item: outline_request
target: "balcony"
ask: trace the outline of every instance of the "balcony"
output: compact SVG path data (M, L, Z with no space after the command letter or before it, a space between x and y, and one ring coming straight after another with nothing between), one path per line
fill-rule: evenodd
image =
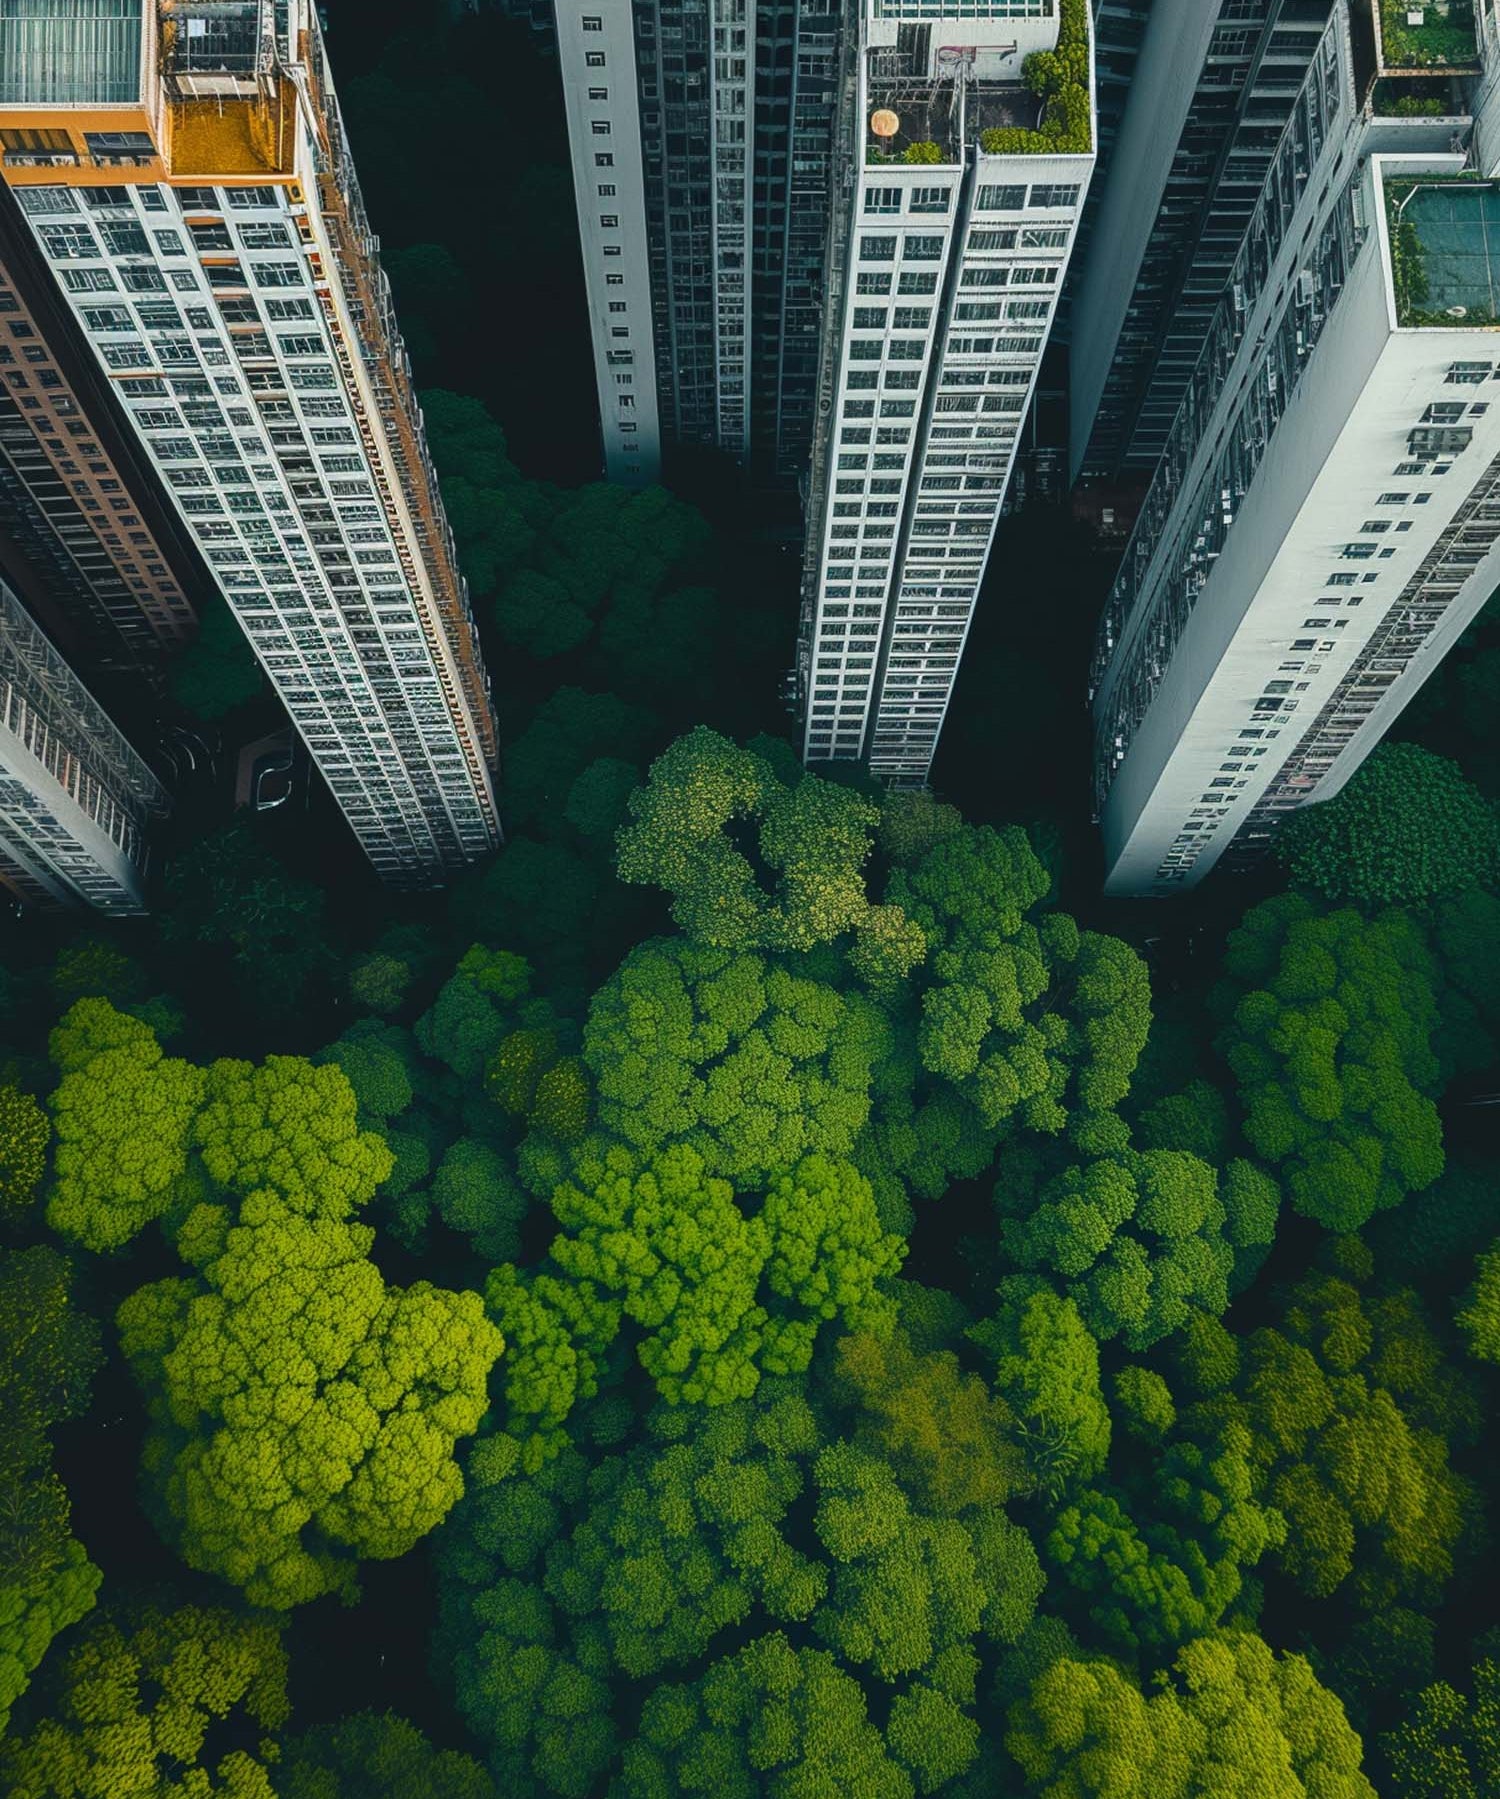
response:
M275 58L273 0L161 0L161 67L170 92L179 99L248 97L258 93L260 79L271 72Z

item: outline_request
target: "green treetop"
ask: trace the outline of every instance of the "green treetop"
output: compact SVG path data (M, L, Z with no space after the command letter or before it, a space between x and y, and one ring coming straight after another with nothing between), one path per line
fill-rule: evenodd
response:
M551 1245L550 1266L530 1278L503 1267L489 1281L487 1303L513 1347L505 1372L506 1429L530 1448L528 1462L560 1446L558 1429L576 1400L596 1390L599 1363L626 1319L635 1327L638 1359L670 1403L720 1405L752 1394L764 1373L794 1373L806 1369L820 1325L837 1318L853 1328L890 1318L891 1307L878 1284L899 1267L905 1244L881 1229L869 1184L850 1166L816 1154L768 1184L759 1210L747 1216L728 1182L710 1176L696 1150L681 1145L642 1165L618 1148L582 1166L579 1181L556 1189L551 1204L563 1231Z
M714 1175L752 1185L791 1167L809 1150L847 1156L868 1115L872 1069L885 1037L885 1023L871 1002L775 965L759 954L701 947L679 939L658 939L638 947L593 998L584 1035L584 1060L596 1087L598 1125L646 1155L678 1141L692 1145Z
M1474 1280L1467 1290L1456 1320L1466 1336L1471 1354L1483 1361L1500 1362L1500 1241L1476 1259Z
M1261 1639L1241 1631L1201 1638L1183 1648L1161 1690L1149 1697L1112 1661L1064 1656L1046 1665L1011 1709L1006 1745L1021 1767L1036 1799L1072 1799L1086 1794L1117 1799L1217 1799L1230 1794L1256 1794L1258 1799L1375 1799L1374 1789L1360 1770L1361 1745L1335 1696L1320 1685L1301 1655L1277 1656Z
M229 949L231 970L244 1001L259 1012L285 1016L300 1006L310 985L333 971L332 953L325 936L326 897L320 888L293 875L264 847L251 820L244 817L193 842L170 861L163 878L159 928L164 942L212 955Z
M170 1613L149 1610L129 1623L103 1618L72 1643L56 1672L54 1713L28 1734L0 1750L0 1775L11 1799L201 1799L216 1793L228 1799L274 1799L268 1768L275 1756L270 1736L287 1717L285 1653L274 1625L221 1610L187 1606ZM241 1742L205 1764L211 1740Z
M864 1799L913 1799L915 1788L909 1771L891 1757L877 1727L869 1720L862 1688L825 1651L793 1647L783 1635L773 1632L712 1666L696 1684L658 1687L646 1701L637 1735L624 1752L620 1785L622 1799L674 1799L678 1795L716 1795L718 1799L792 1799L801 1794L856 1792Z
M499 1799L499 1793L486 1772L468 1755L435 1748L411 1723L390 1713L361 1712L313 1729L284 1743L272 1771L276 1799Z
M360 1129L354 1088L341 1067L333 1063L319 1067L299 1057L271 1056L261 1065L222 1059L208 1069L203 1103L194 1120L192 1140L210 1177L220 1186L244 1195L259 1191L298 1213L339 1218L367 1202L391 1168L390 1152L377 1132Z
M856 962L878 982L900 978L923 954L922 939L896 911L870 906L863 875L880 809L851 789L805 774L786 784L766 758L702 727L679 739L653 763L648 781L630 800L631 821L619 835L618 872L623 880L660 886L672 896L674 921L697 943L721 949L806 950L852 931L860 934L862 955ZM735 845L730 828L742 821L755 827L759 858L773 877L774 891L764 890L748 857Z
M429 1055L446 1063L462 1080L471 1081L477 1079L514 1024L514 1009L530 992L531 971L523 957L475 944L465 953L428 1012L418 1022L414 1030L419 1046Z
M1476 1399L1466 1376L1446 1366L1414 1294L1400 1291L1369 1296L1339 1276L1315 1271L1284 1296L1281 1327L1258 1329L1247 1339L1231 1405L1248 1428L1258 1491L1286 1517L1287 1535L1278 1557L1289 1576L1311 1597L1326 1597L1348 1582L1356 1603L1376 1610L1407 1596L1424 1605L1436 1600L1453 1569L1455 1552L1473 1514L1474 1495L1449 1464L1448 1443L1469 1441L1477 1429Z
M1110 1417L1100 1386L1098 1343L1082 1321L1076 1304L1033 1277L1019 1276L1001 1283L999 1311L968 1332L992 1365L994 1390L1011 1408L1031 1479L1043 1492L1055 1497L1102 1470L1110 1446Z
M862 1330L841 1338L836 1347L836 1389L846 1393L859 1410L858 1441L879 1450L899 1471L906 1487L926 1510L938 1515L956 1515L975 1507L998 1506L1028 1484L1024 1461L1015 1439L1016 1421L1007 1405L993 1395L979 1375L964 1372L951 1351L916 1352L904 1329L884 1331Z
M923 1067L964 1085L988 1124L1017 1113L1026 1125L1046 1133L1062 1129L1073 1106L1090 1113L1112 1109L1124 1097L1150 1023L1149 979L1141 959L1119 940L1080 930L1065 913L1034 914L1052 884L1023 829L971 827L943 838L919 863L895 871L886 895L920 923L930 945L920 1035Z
M14 1703L55 1635L88 1612L101 1577L69 1530L70 1500L52 1467L51 1430L57 1422L81 1415L87 1404L90 1380L99 1360L98 1327L70 1306L70 1265L50 1247L0 1252L0 1492L5 1498L0 1510L0 1735Z
M422 1281L406 1289L389 1288L368 1255L374 1232L346 1221L391 1165L380 1138L357 1130L352 1090L341 1070L274 1056L262 1067L223 1061L209 1070L208 1099L195 1128L204 1166L215 1182L241 1195L240 1204L202 1203L189 1214L177 1235L178 1252L197 1272L139 1289L118 1310L122 1346L153 1410L145 1465L161 1518L189 1565L228 1577L256 1603L284 1608L331 1590L353 1591L356 1560L399 1556L439 1521L462 1491L453 1445L474 1430L487 1404L486 1377L503 1344L474 1293L449 1293Z
M40 1186L45 1169L47 1151L51 1137L51 1125L46 1113L35 1097L12 1086L0 1086L0 1219L16 1216L30 1205Z
M1273 1236L1278 1197L1273 1181L1243 1162L1222 1182L1214 1169L1194 1155L1172 1150L1122 1151L1112 1156L1065 1169L1032 1194L1025 1181L1004 1173L995 1195L1003 1219L1001 1245L1005 1259L1022 1270L1045 1270L1076 1303L1089 1330L1102 1342L1120 1334L1131 1351L1142 1351L1181 1327L1194 1307L1217 1317L1228 1305L1237 1249L1268 1245Z
M1494 1633L1490 1633L1473 1667L1468 1692L1441 1680L1429 1684L1414 1696L1398 1722L1379 1738L1379 1755L1383 1768L1383 1791L1392 1799L1489 1799L1500 1790L1500 1661L1494 1654Z
M1289 894L1255 907L1229 939L1225 979L1214 1000L1226 1024L1218 1043L1238 1082L1246 1137L1259 1156L1280 1167L1295 1209L1334 1230L1349 1231L1436 1179L1444 1167L1440 1125L1432 1096L1440 1071L1431 1043L1438 1021L1434 997L1435 971L1420 930L1408 916L1390 911L1371 921L1350 908L1324 915L1304 896Z
M505 786L508 815L521 825L539 825L555 816L557 808L567 803L577 781L601 758L619 759L633 771L647 749L652 725L650 714L610 693L591 693L570 685L557 689L536 708L524 731L505 754Z
M1471 888L1492 885L1500 878L1500 821L1493 806L1452 762L1414 744L1395 742L1380 745L1333 799L1303 808L1286 821L1275 841L1275 851L1297 884L1311 888L1332 900L1349 900L1366 907L1420 902Z
M1187 1419L1154 1460L1148 1476L1119 1486L1104 1483L1084 1490L1059 1512L1046 1542L1046 1554L1085 1606L1091 1627L1113 1650L1169 1652L1187 1640L1215 1627L1241 1596L1245 1571L1286 1536L1283 1518L1256 1496L1249 1431L1242 1424Z
M50 1052L63 1077L50 1100L57 1137L55 1177L47 1205L47 1219L52 1228L96 1251L117 1250L183 1195L191 1126L204 1097L206 1074L186 1061L164 1057L151 1028L96 997L76 1001L51 1034Z

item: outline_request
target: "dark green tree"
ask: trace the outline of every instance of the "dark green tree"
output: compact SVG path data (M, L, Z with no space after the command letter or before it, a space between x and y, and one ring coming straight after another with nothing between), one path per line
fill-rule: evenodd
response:
M228 1799L275 1799L268 1770L276 1758L271 1736L288 1717L286 1656L275 1625L224 1610L184 1606L170 1613L149 1609L131 1618L100 1618L72 1643L56 1671L53 1715L0 1750L0 1782L11 1799L189 1799L220 1792ZM227 1748L206 1764L202 1757L224 1740L250 1745Z
M173 660L169 677L169 690L179 706L198 719L212 724L263 692L263 675L245 632L224 602L212 598L200 608L197 638Z
M1489 1799L1500 1790L1500 1662L1493 1653L1495 1646L1492 1634L1480 1644L1485 1650L1474 1663L1467 1692L1445 1681L1434 1681L1413 1696L1398 1723L1380 1736L1377 1747L1384 1774L1383 1790L1393 1799Z
M1336 901L1349 900L1366 907L1415 903L1494 883L1500 876L1500 821L1492 803L1473 786L1454 763L1412 743L1390 742L1380 745L1332 800L1302 808L1288 819L1275 839L1275 851L1296 882Z
M68 1495L52 1467L51 1430L55 1424L84 1413L91 1379L100 1359L98 1327L70 1304L71 1269L65 1258L49 1247L0 1252L0 1736L10 1711L54 1637L92 1607L100 1575L71 1533Z
M283 1743L272 1773L276 1799L499 1799L498 1791L486 1772L470 1756L451 1750L438 1750L408 1721L389 1713L361 1712L315 1728Z
M1255 907L1228 940L1226 976L1214 999L1225 1026L1218 1043L1238 1082L1246 1138L1259 1156L1279 1168L1293 1207L1332 1230L1349 1231L1435 1180L1443 1168L1441 1132L1433 1097L1440 1070L1431 1042L1438 1025L1434 964L1418 925L1407 915L1390 911L1371 921L1350 908L1325 914L1302 895L1289 894Z

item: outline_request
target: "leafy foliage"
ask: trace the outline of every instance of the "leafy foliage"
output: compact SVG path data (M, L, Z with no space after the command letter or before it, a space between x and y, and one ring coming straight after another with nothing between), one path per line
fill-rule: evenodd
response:
M1443 1168L1441 1132L1432 1094L1440 1072L1431 1042L1437 1026L1433 964L1422 934L1408 915L1391 912L1369 921L1350 908L1323 915L1303 896L1290 894L1255 907L1230 937L1225 961L1227 976L1215 1000L1225 1023L1219 1046L1239 1082L1246 1138L1259 1155L1283 1170L1287 1195L1297 1210L1333 1230L1349 1231L1435 1180Z
M1273 1237L1278 1197L1274 1184L1248 1163L1237 1163L1222 1184L1214 1169L1195 1156L1176 1150L1128 1151L1068 1168L1029 1195L1023 1180L1003 1178L995 1193L1002 1220L1001 1252L1016 1268L1049 1272L1076 1303L1086 1324L1100 1342L1119 1336L1132 1351L1144 1350L1183 1326L1194 1307L1217 1317L1227 1306L1237 1250L1267 1246Z
M0 1086L0 1217L13 1216L28 1207L36 1196L45 1171L47 1151L51 1140L51 1126L46 1114L35 1097L12 1086Z
M308 1731L284 1745L272 1775L277 1799L497 1799L497 1789L475 1760L456 1751L435 1749L412 1724L394 1715L363 1712Z
M1066 1656L1050 1662L1011 1709L1006 1743L1031 1783L1027 1790L1049 1799L1084 1793L1110 1794L1110 1799L1203 1799L1233 1792L1253 1792L1283 1799L1374 1799L1374 1789L1360 1771L1360 1744L1335 1696L1319 1685L1307 1660L1296 1654L1278 1658L1261 1640L1243 1632L1229 1632L1196 1640L1182 1650L1162 1691L1147 1697L1122 1669L1110 1662Z
M221 1061L211 1071L194 1134L209 1178L239 1199L198 1203L177 1233L177 1250L195 1274L151 1283L124 1300L117 1313L122 1347L152 1407L145 1469L163 1524L190 1566L222 1574L257 1604L285 1608L332 1590L352 1593L357 1559L401 1555L443 1517L463 1488L452 1453L456 1439L472 1433L486 1407L486 1377L503 1344L474 1293L450 1293L424 1282L389 1288L368 1254L375 1233L347 1220L390 1168L390 1153L375 1135L357 1130L353 1092L341 1071L282 1057L262 1065Z
M1500 821L1493 806L1451 762L1412 743L1381 744L1333 799L1300 809L1290 817L1276 839L1276 854L1288 867L1294 881L1336 901L1350 900L1365 907L1417 903L1477 886L1492 886L1500 877Z
M795 973L755 952L700 947L679 939L658 939L635 949L593 999L585 1029L583 1056L597 1093L597 1116L600 1127L647 1156L668 1144L685 1143L698 1152L711 1175L751 1185L790 1167L811 1150L847 1157L869 1113L869 1090L885 1027L876 1008L859 996Z
M98 1328L70 1302L70 1266L54 1249L40 1246L0 1253L0 1527L0 1735L10 1710L56 1635L88 1612L101 1577L71 1532L68 1495L52 1467L51 1431L58 1422L83 1414L99 1356Z
M729 1183L710 1175L696 1150L682 1145L643 1165L619 1147L583 1164L578 1182L557 1188L551 1206L564 1231L552 1241L549 1269L528 1278L505 1266L490 1278L488 1306L514 1347L504 1374L508 1429L523 1443L535 1438L530 1460L559 1446L557 1431L577 1398L591 1395L605 1353L626 1320L635 1327L637 1359L667 1402L715 1406L751 1396L763 1375L804 1372L821 1324L838 1318L852 1328L888 1320L891 1308L877 1284L899 1266L905 1244L881 1229L869 1185L849 1166L815 1154L770 1183L759 1209L747 1216Z
M56 1130L55 1179L47 1205L47 1219L52 1228L94 1250L116 1250L183 1196L191 1125L205 1094L204 1072L183 1060L164 1057L152 1029L98 998L84 998L74 1003L52 1034L49 1048L62 1077L50 1101Z
M0 1751L0 1773L11 1799L185 1799L220 1791L231 1799L274 1799L267 1767L275 1757L269 1736L287 1717L286 1654L273 1624L219 1609L184 1606L170 1613L151 1609L132 1619L101 1618L70 1646L58 1672L54 1714ZM250 1741L251 1748L232 1747L207 1766L200 1761L211 1740L228 1736Z

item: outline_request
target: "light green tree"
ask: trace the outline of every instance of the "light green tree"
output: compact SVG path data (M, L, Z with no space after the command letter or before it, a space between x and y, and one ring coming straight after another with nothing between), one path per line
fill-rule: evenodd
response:
M118 1249L185 1195L190 1129L204 1098L206 1076L190 1062L164 1056L153 1032L139 1020L119 1012L104 998L85 998L75 1002L51 1034L49 1051L62 1076L50 1102L57 1139L54 1180L47 1204L47 1222L60 1233L97 1252Z

